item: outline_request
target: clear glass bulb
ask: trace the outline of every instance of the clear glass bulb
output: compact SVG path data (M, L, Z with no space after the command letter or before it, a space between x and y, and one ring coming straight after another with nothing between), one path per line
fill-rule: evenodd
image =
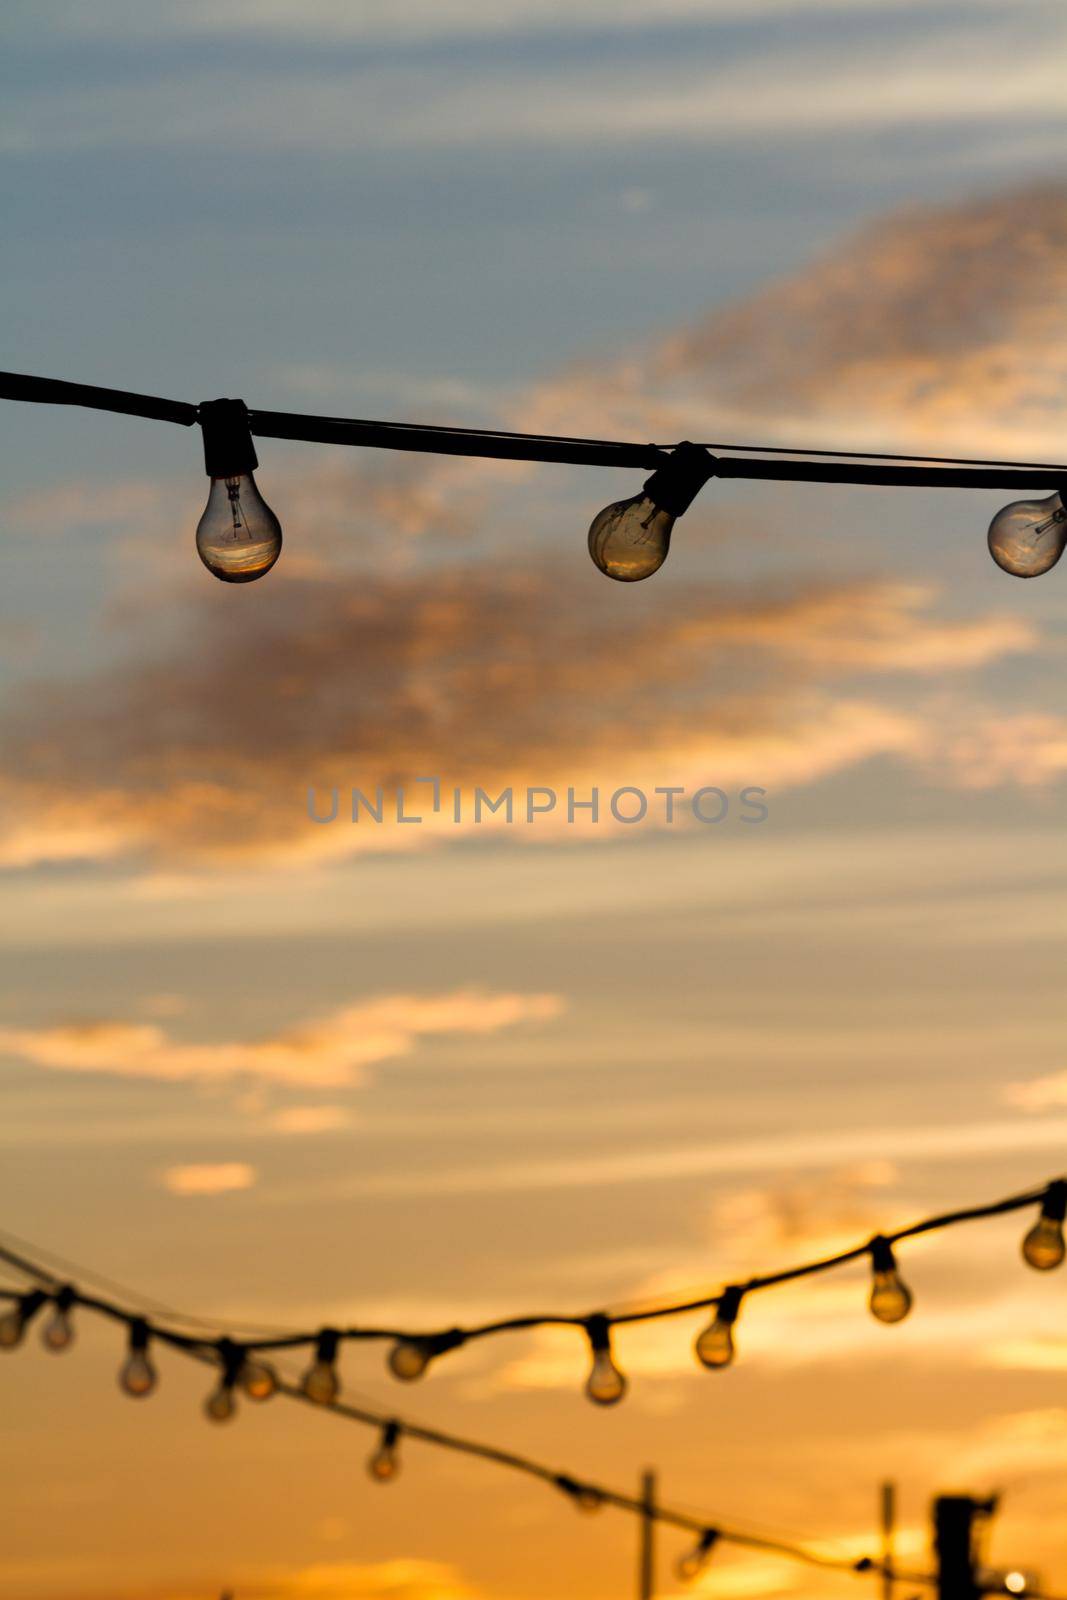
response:
M204 1413L211 1421L224 1422L232 1419L236 1412L236 1405L232 1384L223 1378L204 1403Z
M367 1461L369 1475L377 1481L386 1482L396 1477L400 1470L400 1459L397 1444L397 1433L393 1430L385 1429L377 1448Z
M1042 1214L1026 1235L1022 1244L1022 1252L1025 1260L1033 1268L1043 1271L1053 1269L1062 1263L1066 1254L1063 1221Z
M988 534L989 551L997 565L1010 574L1023 578L1038 576L1051 569L1060 558L1067 543L1067 514L1060 493L1042 500L1013 502L1001 510L993 519Z
M389 1353L388 1360L389 1367L394 1376L404 1381L415 1381L425 1373L431 1358L431 1353L424 1341L409 1339L403 1339L396 1342Z
M69 1308L57 1304L42 1329L42 1342L46 1349L58 1353L67 1349L73 1342L75 1333Z
M24 1336L26 1320L21 1305L15 1304L0 1317L0 1349L14 1349L20 1344Z
M333 1362L319 1358L309 1367L302 1380L301 1387L304 1394L311 1400L320 1404L331 1404L337 1397L340 1387L336 1368Z
M126 1394L135 1398L146 1397L155 1389L157 1382L157 1371L144 1349L132 1349L119 1372L119 1385Z
M263 576L276 563L282 547L282 530L276 516L260 495L253 474L248 473L223 478L212 478L207 505L196 529L196 546L202 562L218 578L227 582L248 582Z
M675 1568L677 1577L684 1582L689 1582L695 1579L708 1563L712 1549L718 1536L709 1531L688 1551L677 1560Z
M699 1361L708 1369L719 1369L730 1365L734 1359L735 1351L732 1322L727 1322L717 1316L698 1338L695 1345L695 1351Z
M601 572L619 581L632 582L648 578L661 567L669 552L671 535L676 518L656 505L647 495L643 494L610 505L598 514L590 527L588 541L590 555Z
M245 1361L241 1369L240 1382L242 1390L249 1399L256 1401L263 1401L273 1396L277 1389L277 1376L273 1367L267 1362L250 1358Z
M897 1323L907 1316L912 1306L912 1295L900 1277L897 1268L874 1269L869 1304L870 1311L876 1319L887 1324Z
M616 1367L609 1348L595 1350L592 1366L585 1388L587 1398L600 1405L607 1406L621 1401L627 1389L627 1381L623 1373Z

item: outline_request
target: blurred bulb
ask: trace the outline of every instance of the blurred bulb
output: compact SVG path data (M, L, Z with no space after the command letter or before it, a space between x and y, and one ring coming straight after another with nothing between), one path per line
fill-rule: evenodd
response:
M1019 1571L1012 1571L1005 1574L1003 1582L1006 1591L1014 1595L1021 1595L1026 1592L1028 1585L1027 1575Z
M282 531L276 516L260 495L253 474L249 472L223 478L212 478L207 505L197 527L196 546L202 562L218 579L233 583L252 581L264 575L276 562L282 547Z
M587 1514L595 1513L601 1509L604 1503L604 1497L601 1491L592 1485L582 1483L568 1475L560 1474L555 1479L556 1484L572 1501L577 1509Z
M147 1353L148 1349L149 1330L143 1321L138 1320L131 1324L129 1351L127 1358L120 1370L118 1380L120 1386L125 1393L135 1398L145 1397L153 1391L157 1382L157 1372Z
M671 535L676 518L643 494L610 505L598 514L590 527L588 539L589 552L595 564L605 575L623 582L640 581L652 575L662 566L669 552Z
M340 1335L334 1330L323 1329L317 1339L315 1358L301 1380L301 1388L307 1398L319 1404L331 1404L338 1396L340 1385L335 1364Z
M1012 502L994 517L989 529L988 546L994 561L1007 573L1023 578L1038 576L1051 569L1060 558L1067 543L1067 515L1060 494L1056 493L1044 500Z
M397 1423L389 1423L383 1428L378 1447L368 1460L367 1466L369 1474L377 1481L386 1482L396 1477L400 1470L400 1460L397 1445L400 1431Z
M873 1273L869 1307L875 1318L884 1323L891 1324L901 1321L907 1316L912 1306L912 1295L899 1275L891 1245L883 1238L876 1238L871 1245L871 1252Z
M1050 1270L1061 1264L1065 1257L1064 1219L1067 1212L1067 1183L1057 1180L1050 1184L1043 1199L1039 1217L1022 1242L1022 1253L1028 1264L1038 1270Z
M694 1580L706 1566L718 1537L717 1533L708 1529L701 1537L696 1545L678 1559L675 1570L679 1579L686 1582Z
M615 1404L623 1398L627 1388L627 1380L613 1361L610 1342L610 1326L606 1318L597 1316L589 1319L586 1326L593 1356L592 1366L584 1391L591 1401L604 1406Z
M14 1349L20 1345L30 1321L47 1299L43 1292L34 1290L18 1297L14 1304L0 1318L0 1349Z
M263 1401L273 1396L277 1389L277 1376L274 1369L269 1363L249 1357L245 1362L241 1370L240 1382L242 1390L249 1399L256 1401Z
M424 1375L432 1357L432 1350L426 1341L414 1339L400 1339L393 1346L388 1357L388 1366L395 1377L404 1381L414 1381Z
M735 1286L724 1291L717 1305L714 1319L698 1338L695 1345L695 1352L699 1361L708 1369L717 1369L725 1367L732 1363L735 1353L733 1329L740 1308L741 1293Z
M236 1405L233 1390L233 1383L224 1376L205 1402L204 1409L206 1416L212 1421L223 1422L232 1419L236 1412Z
M46 1349L58 1353L67 1349L73 1342L75 1334L71 1316L71 1300L61 1291L56 1299L52 1313L41 1330L42 1342Z

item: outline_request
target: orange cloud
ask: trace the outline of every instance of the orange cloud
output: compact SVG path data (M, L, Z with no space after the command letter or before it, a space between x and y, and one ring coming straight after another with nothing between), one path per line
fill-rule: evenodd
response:
M256 1169L247 1163L232 1162L228 1163L175 1165L165 1170L161 1175L162 1186L173 1194L187 1196L205 1196L247 1189L254 1186L257 1178Z
M0 1052L48 1070L98 1073L170 1081L217 1081L248 1075L260 1081L307 1087L336 1087L358 1083L364 1066L409 1054L421 1037L458 1035L487 1035L526 1021L552 1020L564 1009L560 995L495 993L470 989L437 995L391 995L347 1007L270 1039L230 1043L184 1044L169 1037L160 1026L120 1021L79 1022L38 1029L0 1029Z

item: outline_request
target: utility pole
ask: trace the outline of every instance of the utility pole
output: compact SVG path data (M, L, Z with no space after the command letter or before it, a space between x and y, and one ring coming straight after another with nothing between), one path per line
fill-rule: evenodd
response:
M641 1477L640 1496L642 1511L639 1529L638 1600L654 1600L655 1575L654 1568L654 1542L656 1494L656 1474L646 1470Z
M892 1482L885 1482L881 1485L880 1496L880 1517L882 1541L881 1553L882 1569L881 1600L893 1600L894 1586L894 1539L896 1519L896 1485Z
M996 1508L996 1497L982 1501L967 1495L940 1496L934 1501L933 1512L939 1600L980 1600L982 1590L979 1582L975 1524L978 1519L992 1515Z

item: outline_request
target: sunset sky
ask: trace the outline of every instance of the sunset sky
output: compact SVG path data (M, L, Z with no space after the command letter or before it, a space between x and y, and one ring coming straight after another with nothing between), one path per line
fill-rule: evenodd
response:
M1023 586L996 570L984 548L987 523L1009 494L710 483L677 530L665 570L642 586L607 583L584 548L591 515L640 487L641 474L371 454L260 440L258 484L286 529L282 560L261 584L229 588L199 566L192 538L207 492L198 431L88 411L3 404L0 766L0 1232L215 1326L388 1322L433 1327L532 1310L582 1312L672 1292L704 1292L945 1208L1036 1185L1067 1167L1063 981L1067 732L1064 574ZM0 58L8 300L4 368L194 400L231 394L263 408L597 435L1063 460L1067 404L1067 218L1062 7L867 0L100 0L7 0ZM672 1505L852 1557L875 1547L878 1483L900 1483L902 1559L928 1564L928 1501L940 1490L1004 1491L989 1556L1067 1589L1067 1270L1044 1278L1021 1264L1019 1216L901 1248L916 1310L899 1329L871 1321L863 1266L752 1300L739 1324L737 1368L709 1375L692 1358L699 1316L620 1333L630 1396L609 1413L582 1398L588 1354L573 1331L512 1335L453 1353L410 1389L388 1378L378 1346L345 1353L350 1397L631 1489L650 1465ZM0 1355L0 1597L9 1600L558 1600L613 1600L632 1591L635 1527L618 1512L583 1518L549 1488L408 1441L396 1484L370 1483L371 1432L278 1400L215 1429L200 1414L209 1374L163 1352L160 1393L138 1405L118 1394L119 1333L83 1315L70 1353ZM732 802L722 823L544 819L472 821L473 789L612 790L720 787ZM716 1600L869 1596L870 1582L725 1550L692 1592ZM462 821L348 822L349 791L427 794L425 776L462 795ZM681 1537L662 1535L659 1593L674 1597ZM309 820L307 790L342 792L335 823ZM767 821L743 822L742 789L766 790Z

